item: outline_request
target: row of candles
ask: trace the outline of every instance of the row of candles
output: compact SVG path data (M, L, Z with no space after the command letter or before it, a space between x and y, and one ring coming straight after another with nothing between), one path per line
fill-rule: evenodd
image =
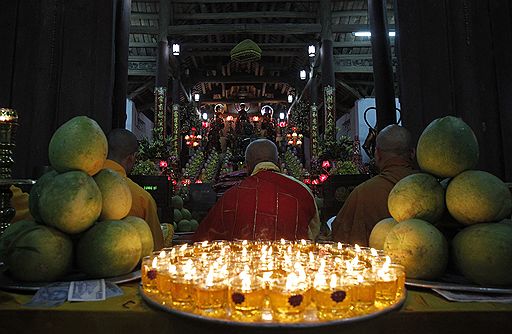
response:
M162 250L144 258L142 262L142 287L149 297L168 307L205 316L243 321L272 321L285 322L331 320L347 318L379 311L396 303L402 298L405 280L404 267L394 264L382 251L339 243L315 243L306 240L294 241L220 241L185 244Z

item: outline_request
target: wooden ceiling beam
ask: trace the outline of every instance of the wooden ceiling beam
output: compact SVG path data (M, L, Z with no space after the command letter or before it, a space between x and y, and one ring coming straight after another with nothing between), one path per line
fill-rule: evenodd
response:
M173 25L168 27L168 34L171 36L199 36L221 34L240 34L244 33L249 34L287 35L299 35L321 33L321 25L316 23L272 23L270 24L207 24L185 25ZM370 31L368 24L332 24L332 33L348 33L360 31ZM158 34L158 28L153 26L136 26L132 25L130 28L130 33ZM392 31L395 30L395 25L388 25L388 29Z
M193 75L187 78L183 78L183 81L189 85L194 85L198 83L235 83L240 84L263 83L289 83L294 81L291 76L266 76L242 75L220 76L213 76Z
M180 20L223 20L257 18L291 18L310 19L316 17L316 13L312 12L304 12L282 11L255 11L251 12L241 12L197 13L181 13L175 15L175 19Z
M292 35L296 34L300 35L307 34L312 34L320 32L321 28L320 24L313 23L309 24L299 23L272 23L270 24L208 24L186 25L176 25L168 27L168 34L172 36L199 36L221 34L239 34L243 33L252 34L264 34L287 35Z
M200 104L214 104L221 103L225 104L240 103L242 102L247 103L263 103L267 104L278 103L287 103L287 97L269 98L262 97L258 98L231 98L225 99L201 98Z
M348 33L362 31L370 31L370 29L369 24L333 24L332 27L332 32L335 33ZM395 24L391 24L387 26L390 31L395 31Z

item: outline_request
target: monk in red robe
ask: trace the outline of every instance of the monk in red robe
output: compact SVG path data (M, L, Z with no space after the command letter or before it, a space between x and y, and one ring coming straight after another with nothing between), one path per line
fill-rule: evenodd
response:
M265 139L259 139L249 144L245 153L246 164L249 176L239 184L230 188L209 212L192 238L196 241L223 239L227 240L241 239L254 240L278 240L282 238L287 240L308 239L314 240L319 232L320 222L317 208L313 195L305 185L293 178L280 173L278 166L278 149L272 141Z
M399 180L415 172L413 161L415 155L415 151L409 131L399 125L389 125L380 132L376 140L375 162L379 170L379 174L356 187L348 197L332 224L332 236L334 241L344 242L368 246L370 234L373 228L380 220L390 217L387 202L390 191Z

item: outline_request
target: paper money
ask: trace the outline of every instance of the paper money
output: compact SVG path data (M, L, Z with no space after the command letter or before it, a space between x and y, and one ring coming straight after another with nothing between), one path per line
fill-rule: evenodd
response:
M106 300L106 287L104 278L99 280L73 281L70 284L68 294L68 301L91 301Z
M106 281L105 283L106 285L106 296L107 300L109 298L118 296L123 295L123 292L121 288L120 288L114 283Z
M62 304L67 300L69 290L70 282L62 282L60 283L54 283L40 288L29 302L23 305L29 307L54 307L58 306Z

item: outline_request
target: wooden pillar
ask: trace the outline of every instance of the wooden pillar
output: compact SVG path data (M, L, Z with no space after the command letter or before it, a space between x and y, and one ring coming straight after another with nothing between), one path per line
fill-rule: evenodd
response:
M393 74L387 25L386 4L386 0L368 0L368 10L370 22L373 69L374 77L376 106L377 126L378 131L388 125L396 123L395 98L394 91Z
M335 91L335 82L334 65L333 52L332 25L332 21L331 0L320 0L320 19L322 28L321 35L321 65L324 106L324 119L325 123L324 140L325 142L334 141L336 140L336 114Z
M129 35L131 6L131 0L117 0L116 4L115 31L115 57L113 99L112 122L112 128L124 128L126 124L126 104L127 94L128 72Z
M157 44L157 66L156 70L154 94L155 96L155 118L154 131L159 140L165 140L167 123L166 121L167 107L167 94L169 59L169 51L167 39L167 30L170 20L170 4L169 0L160 0L159 25L159 40Z
M178 78L173 78L172 85L172 140L171 155L179 159L180 144L181 143L180 136L180 111L179 98L180 82Z
M313 71L310 80L310 95L311 99L310 112L310 144L311 160L315 160L319 158L319 139L318 116L318 99L316 77L316 75Z

